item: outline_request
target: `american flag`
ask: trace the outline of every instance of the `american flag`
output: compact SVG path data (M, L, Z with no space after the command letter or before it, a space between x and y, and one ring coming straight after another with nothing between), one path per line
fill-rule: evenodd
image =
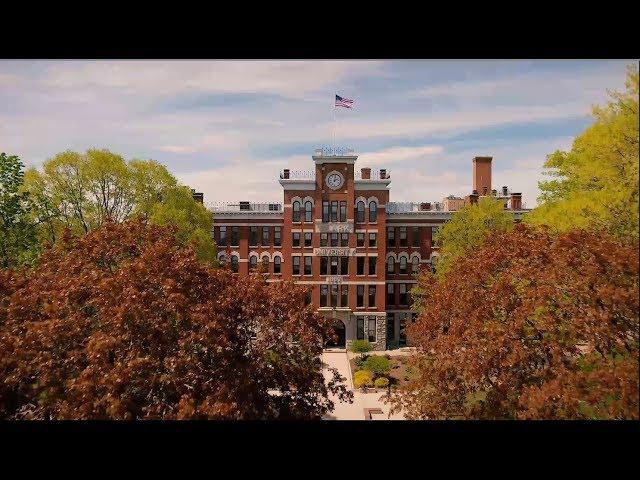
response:
M338 107L352 108L354 101L350 99L344 98L336 94L335 97L335 106Z

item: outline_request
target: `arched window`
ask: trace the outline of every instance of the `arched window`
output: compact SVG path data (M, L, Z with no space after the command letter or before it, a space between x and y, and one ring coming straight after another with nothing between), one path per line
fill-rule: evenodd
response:
M395 273L395 264L394 259L393 257L389 257L387 261L387 272L390 273Z
M300 222L300 202L298 201L294 201L293 204L293 222Z
M222 254L219 258L219 262L221 266L225 266L227 262L227 258L226 255Z
M419 266L419 261L418 257L414 256L412 259L412 273L417 275Z
M377 206L376 202L372 201L370 202L369 203L369 222L374 224L377 220Z
M310 201L306 201L308 202L305 202L305 222L312 222L312 204Z
M365 204L362 200L357 203L357 222L362 224L365 220Z
M275 258L274 256L273 267L273 273L276 274L280 274L281 272L281 258L280 256L276 256Z
M238 271L238 256L234 255L232 255L231 258L231 268L234 273L237 273Z
M406 274L407 272L407 258L403 256L403 257L400 258L400 274Z
M250 258L250 270L254 270L257 266L257 256L253 255Z
M269 257L266 255L262 257L262 266L264 273L268 273L269 271Z

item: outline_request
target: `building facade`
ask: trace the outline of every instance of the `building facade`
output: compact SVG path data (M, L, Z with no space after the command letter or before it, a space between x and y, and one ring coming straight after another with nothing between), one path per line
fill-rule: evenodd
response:
M410 290L416 282L416 276L420 269L430 267L438 248L433 244L434 232L453 215L439 203L395 203L390 201L391 175L384 169L356 168L357 156L351 150L318 149L312 157L313 171L297 172L286 169L280 173L279 181L283 189L283 203L256 203L244 202L209 205L214 217L214 238L218 246L218 259L240 275L247 275L253 271L262 271L269 282L288 280L312 286L311 301L318 311L335 319L338 347L347 347L355 339L369 340L377 351L407 346L405 327L417 314L411 310ZM463 200L473 203L481 196L495 194L491 189L491 157L477 157L473 161L473 192ZM523 214L520 194L511 194L504 206L518 218Z

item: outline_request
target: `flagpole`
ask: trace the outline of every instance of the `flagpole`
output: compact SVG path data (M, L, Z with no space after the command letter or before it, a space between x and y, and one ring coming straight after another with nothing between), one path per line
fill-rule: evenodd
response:
M335 154L335 113L336 109L335 102L335 95L334 93L333 117L332 136L332 153Z

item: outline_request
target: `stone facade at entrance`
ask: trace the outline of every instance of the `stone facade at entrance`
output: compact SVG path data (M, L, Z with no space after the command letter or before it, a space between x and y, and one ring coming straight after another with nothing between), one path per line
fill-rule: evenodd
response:
M416 274L423 268L430 268L437 249L432 240L434 232L453 215L437 202L390 203L391 174L385 169L374 171L367 167L355 168L358 157L353 151L318 149L312 157L313 171L297 172L286 169L280 173L279 181L283 189L283 203L258 203L242 202L208 205L214 216L214 238L218 246L218 258L241 276L262 267L269 282L288 280L312 286L311 303L323 314L345 322L346 347L355 339L368 339L378 351L407 345L404 328L414 317L411 307L410 291L416 282ZM482 193L474 189L464 201L474 203L483 193L505 199L505 207L518 219L524 211L521 207L521 195L503 187L499 196L491 188L491 157L477 157L472 163L474 184L481 185Z

